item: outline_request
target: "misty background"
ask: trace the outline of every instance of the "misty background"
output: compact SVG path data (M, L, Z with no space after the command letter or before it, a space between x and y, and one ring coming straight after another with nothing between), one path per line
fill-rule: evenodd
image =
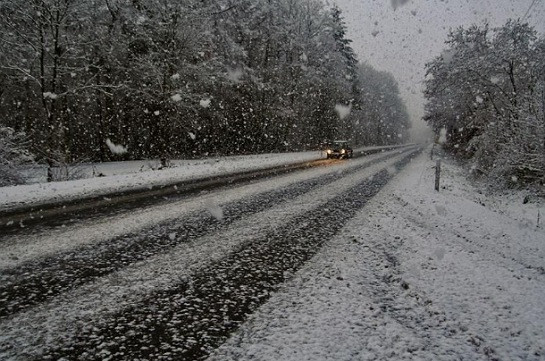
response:
M473 24L483 25L488 23L492 28L502 26L509 19L521 19L527 22L541 34L545 33L545 1L538 0L366 0L336 0L332 3L340 7L344 16L347 28L347 37L353 40L351 45L361 62L367 62L376 69L392 73L399 84L401 96L405 101L413 124L411 134L416 141L425 140L431 136L422 119L424 112L423 82L425 77L425 64L441 54L445 47L444 43L450 29L455 29L461 26L467 27Z

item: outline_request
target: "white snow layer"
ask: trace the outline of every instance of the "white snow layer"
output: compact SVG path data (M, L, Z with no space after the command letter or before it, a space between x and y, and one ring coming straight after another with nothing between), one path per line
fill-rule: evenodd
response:
M170 162L171 166L167 168L161 168L159 160L114 162L81 164L70 169L70 173L77 174L85 179L45 183L47 170L45 167L29 170L28 173L40 172L33 176L38 183L5 187L0 187L0 211L28 205L37 205L57 202L63 200L85 197L107 195L115 192L142 189L173 184L179 182L194 180L243 172L312 161L325 158L325 153L321 151L310 151L306 152L276 153L240 156L219 157L196 160L174 160ZM385 150L392 147L382 146L353 149L354 153L378 150ZM110 142L112 152L121 151L124 147ZM196 139L196 134L188 132L189 138Z
M105 176L86 179L47 183L0 187L0 210L13 208L22 205L53 202L61 200L87 196L105 195L109 193L131 189L147 188L189 180L193 180L210 176L219 176L234 173L302 162L315 160L325 157L319 150L310 152L286 153L211 158L202 160L178 160L172 162L173 167L159 170L159 161L138 161L99 163L82 165L80 172L85 173L97 173ZM109 142L108 145L114 153L124 147ZM189 133L191 137L195 137L194 133Z
M545 256L545 231L542 223L538 228L537 217L540 205L536 204L523 205L521 197L483 196L467 181L461 170L448 161L444 160L441 192L434 192L434 162L424 153L392 181L333 239L288 283L254 314L209 360L491 360L543 360L545 356L545 273L543 269Z
M441 192L434 192L434 161L426 153L413 161L376 196L288 282L279 289L209 360L505 360L543 360L545 353L545 291L544 282L545 232L543 224L537 224L538 212L545 213L542 203L522 203L522 195L515 193L508 196L485 195L468 183L462 171L446 158L443 162ZM390 169L396 158L385 163L362 169L340 180L333 188L326 186L236 222L223 234L221 242L214 242L215 233L198 242L182 243L168 254L158 255L71 291L4 321L1 340L15 346L3 356L23 350L31 353L72 339L77 325L112 314L157 288L163 288L214 260L220 258L256 235L287 224L298 215L327 202L383 167ZM0 244L0 263L11 269L21 262L135 231L168 219L180 219L196 209L207 209L220 217L223 204L305 179L336 171L384 156L379 154L366 158L358 158L329 167L320 167L227 190L213 191L202 196L140 210L124 215L51 231Z
M218 234L208 235L195 242L183 242L170 252L157 255L131 265L119 271L77 288L27 311L18 314L2 323L0 340L15 347L0 356L25 353L38 355L44 347L55 347L77 336L77 326L112 314L138 300L155 289L164 288L191 274L211 261L220 259L243 243L249 241L278 227L283 227L299 215L321 205L379 171L383 166L389 166L402 156L398 155L382 164L367 167L339 180L334 188L326 185L269 209L235 222L217 240ZM54 231L50 234L42 234L14 240L8 243L0 243L0 264L14 269L20 263L71 249L80 245L101 241L126 232L134 232L147 226L170 219L182 219L189 213L200 208L218 210L224 204L262 192L283 187L310 178L337 172L389 155L380 153L325 167L319 167L243 186L212 192L170 204L137 211L133 216L113 217L89 224Z

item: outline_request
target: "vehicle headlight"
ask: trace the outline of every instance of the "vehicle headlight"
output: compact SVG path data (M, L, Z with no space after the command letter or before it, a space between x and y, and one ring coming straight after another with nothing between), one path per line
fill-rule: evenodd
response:
M327 154L331 154L332 152L332 150L330 149L328 149L326 150Z
M346 152L345 149L342 149L341 152L341 154L344 154Z

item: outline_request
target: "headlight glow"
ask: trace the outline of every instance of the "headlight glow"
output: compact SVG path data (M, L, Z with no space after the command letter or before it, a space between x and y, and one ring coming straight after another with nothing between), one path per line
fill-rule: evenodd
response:
M328 153L326 154L331 154L332 152L331 148L330 150L329 148L326 152Z
M344 154L346 152L345 149L342 149L341 152L341 154Z

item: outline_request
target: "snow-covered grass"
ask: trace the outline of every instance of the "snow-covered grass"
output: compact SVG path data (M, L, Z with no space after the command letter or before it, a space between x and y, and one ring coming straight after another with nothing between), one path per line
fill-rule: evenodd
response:
M44 183L45 176L34 177L35 184L13 186L0 188L0 210L13 208L23 205L48 203L91 196L104 195L115 192L146 188L207 177L223 175L309 161L324 158L323 152L318 151L310 152L285 153L213 158L201 160L176 160L171 162L171 167L159 170L160 165L159 161L137 161L98 163L81 165L78 170L84 179L48 183ZM93 174L103 176L93 178Z
M483 195L479 188L468 181L464 170L448 159L443 160L441 191L434 191L434 161L429 159L429 154L423 154L416 159L376 196L322 251L274 295L209 360L357 360L544 360L545 353L545 225L537 223L538 212L545 214L543 202L523 204L524 195Z

